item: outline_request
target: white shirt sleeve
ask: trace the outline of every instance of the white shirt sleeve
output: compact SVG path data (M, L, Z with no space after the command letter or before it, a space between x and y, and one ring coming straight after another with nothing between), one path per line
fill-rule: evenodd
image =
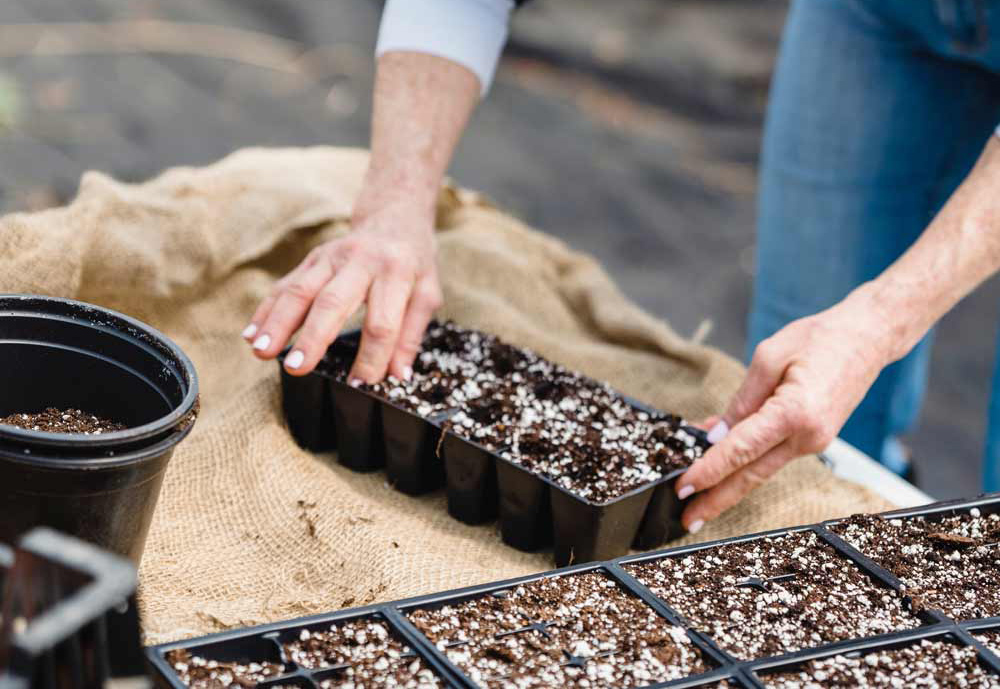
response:
M376 57L391 51L403 50L425 53L449 59L468 68L478 77L483 95L488 91L493 79L500 55L507 38L510 15L514 8L514 0L387 0L383 13L376 48Z

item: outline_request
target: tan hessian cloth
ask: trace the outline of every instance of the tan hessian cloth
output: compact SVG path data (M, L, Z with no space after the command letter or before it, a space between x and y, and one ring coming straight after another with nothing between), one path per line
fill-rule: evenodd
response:
M361 475L338 466L332 457L301 452L286 432L281 415L277 364L257 362L239 336L253 310L272 284L319 242L343 231L367 161L363 151L315 147L307 150L244 150L206 168L176 168L145 184L125 184L96 173L84 175L78 197L68 207L5 217L0 225L0 290L71 297L116 309L154 325L176 340L195 362L203 384L202 414L192 435L178 449L169 467L141 568L141 599L149 643L505 578L551 568L551 553L526 554L502 545L494 526L468 527L448 517L442 492L415 499L387 488L382 474ZM595 261L499 212L474 193L449 188L442 191L439 216L440 269L447 303L441 315L494 333L599 378L648 403L696 419L720 410L741 379L743 368L729 356L686 340L627 300ZM829 473L815 458L803 458L785 468L776 479L698 535L704 540L890 507L882 499Z

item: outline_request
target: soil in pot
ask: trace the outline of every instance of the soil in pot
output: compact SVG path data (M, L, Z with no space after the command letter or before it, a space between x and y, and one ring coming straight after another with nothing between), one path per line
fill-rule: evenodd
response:
M772 656L852 638L861 638L918 626L921 622L904 608L903 600L891 590L880 586L814 534L808 531L723 545L683 555L629 565L625 568L695 627L713 639L724 651L744 660Z
M411 622L479 686L494 689L548 687L604 687L639 686L691 676L709 669L698 651L681 628L674 626L601 572L539 579L481 597L432 609L418 609L408 613Z
M322 687L367 686L429 687L441 685L440 678L383 622L377 619L366 618L331 624L328 630L313 631L302 629L296 639L284 643L286 658L311 671L345 665L321 683Z
M955 619L972 619L1000 615L1000 514L984 515L977 507L966 513L940 518L919 517L903 519L858 515L832 527L846 541L901 580L916 609L937 609Z
M865 687L895 689L905 687L960 687L990 689L1000 687L1000 678L993 676L979 664L975 648L963 647L946 641L926 639L898 648L835 656L806 662L799 669L762 675L762 679L766 687L776 689L815 689L825 687Z
M89 435L95 435L126 430L129 426L112 420L90 414L78 409L71 409L61 410L50 407L38 413L15 413L0 419L0 424L12 426L28 430L55 433L71 433Z
M176 672L181 682L193 689L225 689L229 687L252 687L261 682L277 677L285 672L284 666L273 662L248 663L224 662L191 655L186 649L177 649L166 654L166 661Z

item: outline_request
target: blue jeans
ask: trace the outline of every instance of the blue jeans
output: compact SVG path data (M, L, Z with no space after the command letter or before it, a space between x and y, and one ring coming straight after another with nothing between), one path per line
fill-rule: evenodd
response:
M972 166L1000 120L1000 0L796 0L788 18L772 88L762 156L759 201L757 274L749 324L749 350L791 321L834 305L860 284L877 276L915 241ZM887 439L905 431L916 421L925 386L931 337L927 337L908 356L885 369L844 428L840 436L873 457L880 458ZM986 488L1000 491L1000 370L993 385L986 463Z

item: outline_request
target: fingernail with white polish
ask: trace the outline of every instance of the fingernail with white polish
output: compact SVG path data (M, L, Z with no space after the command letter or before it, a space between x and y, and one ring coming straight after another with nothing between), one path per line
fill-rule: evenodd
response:
M704 524L704 520L699 519L692 522L688 528L688 532L691 534L695 534L699 532L703 528Z
M720 420L707 432L707 441L712 444L716 444L724 439L728 434L730 429L728 425L724 420Z
M362 385L364 381L359 378L355 377L348 380L348 384L353 388L358 388Z
M271 340L270 335L264 334L257 338L253 343L253 349L260 351L266 350L270 346Z
M408 366L404 369L403 374L403 378L405 382L411 380L413 373L413 368Z
M679 499L683 500L691 496L695 491L695 487L692 485L685 485L679 489L677 494Z
M299 350L294 350L286 357L285 362L286 367L292 369L298 369L303 364L305 356L303 352Z
M256 333L258 329L256 325L250 323L242 332L242 337L246 339L252 338Z

